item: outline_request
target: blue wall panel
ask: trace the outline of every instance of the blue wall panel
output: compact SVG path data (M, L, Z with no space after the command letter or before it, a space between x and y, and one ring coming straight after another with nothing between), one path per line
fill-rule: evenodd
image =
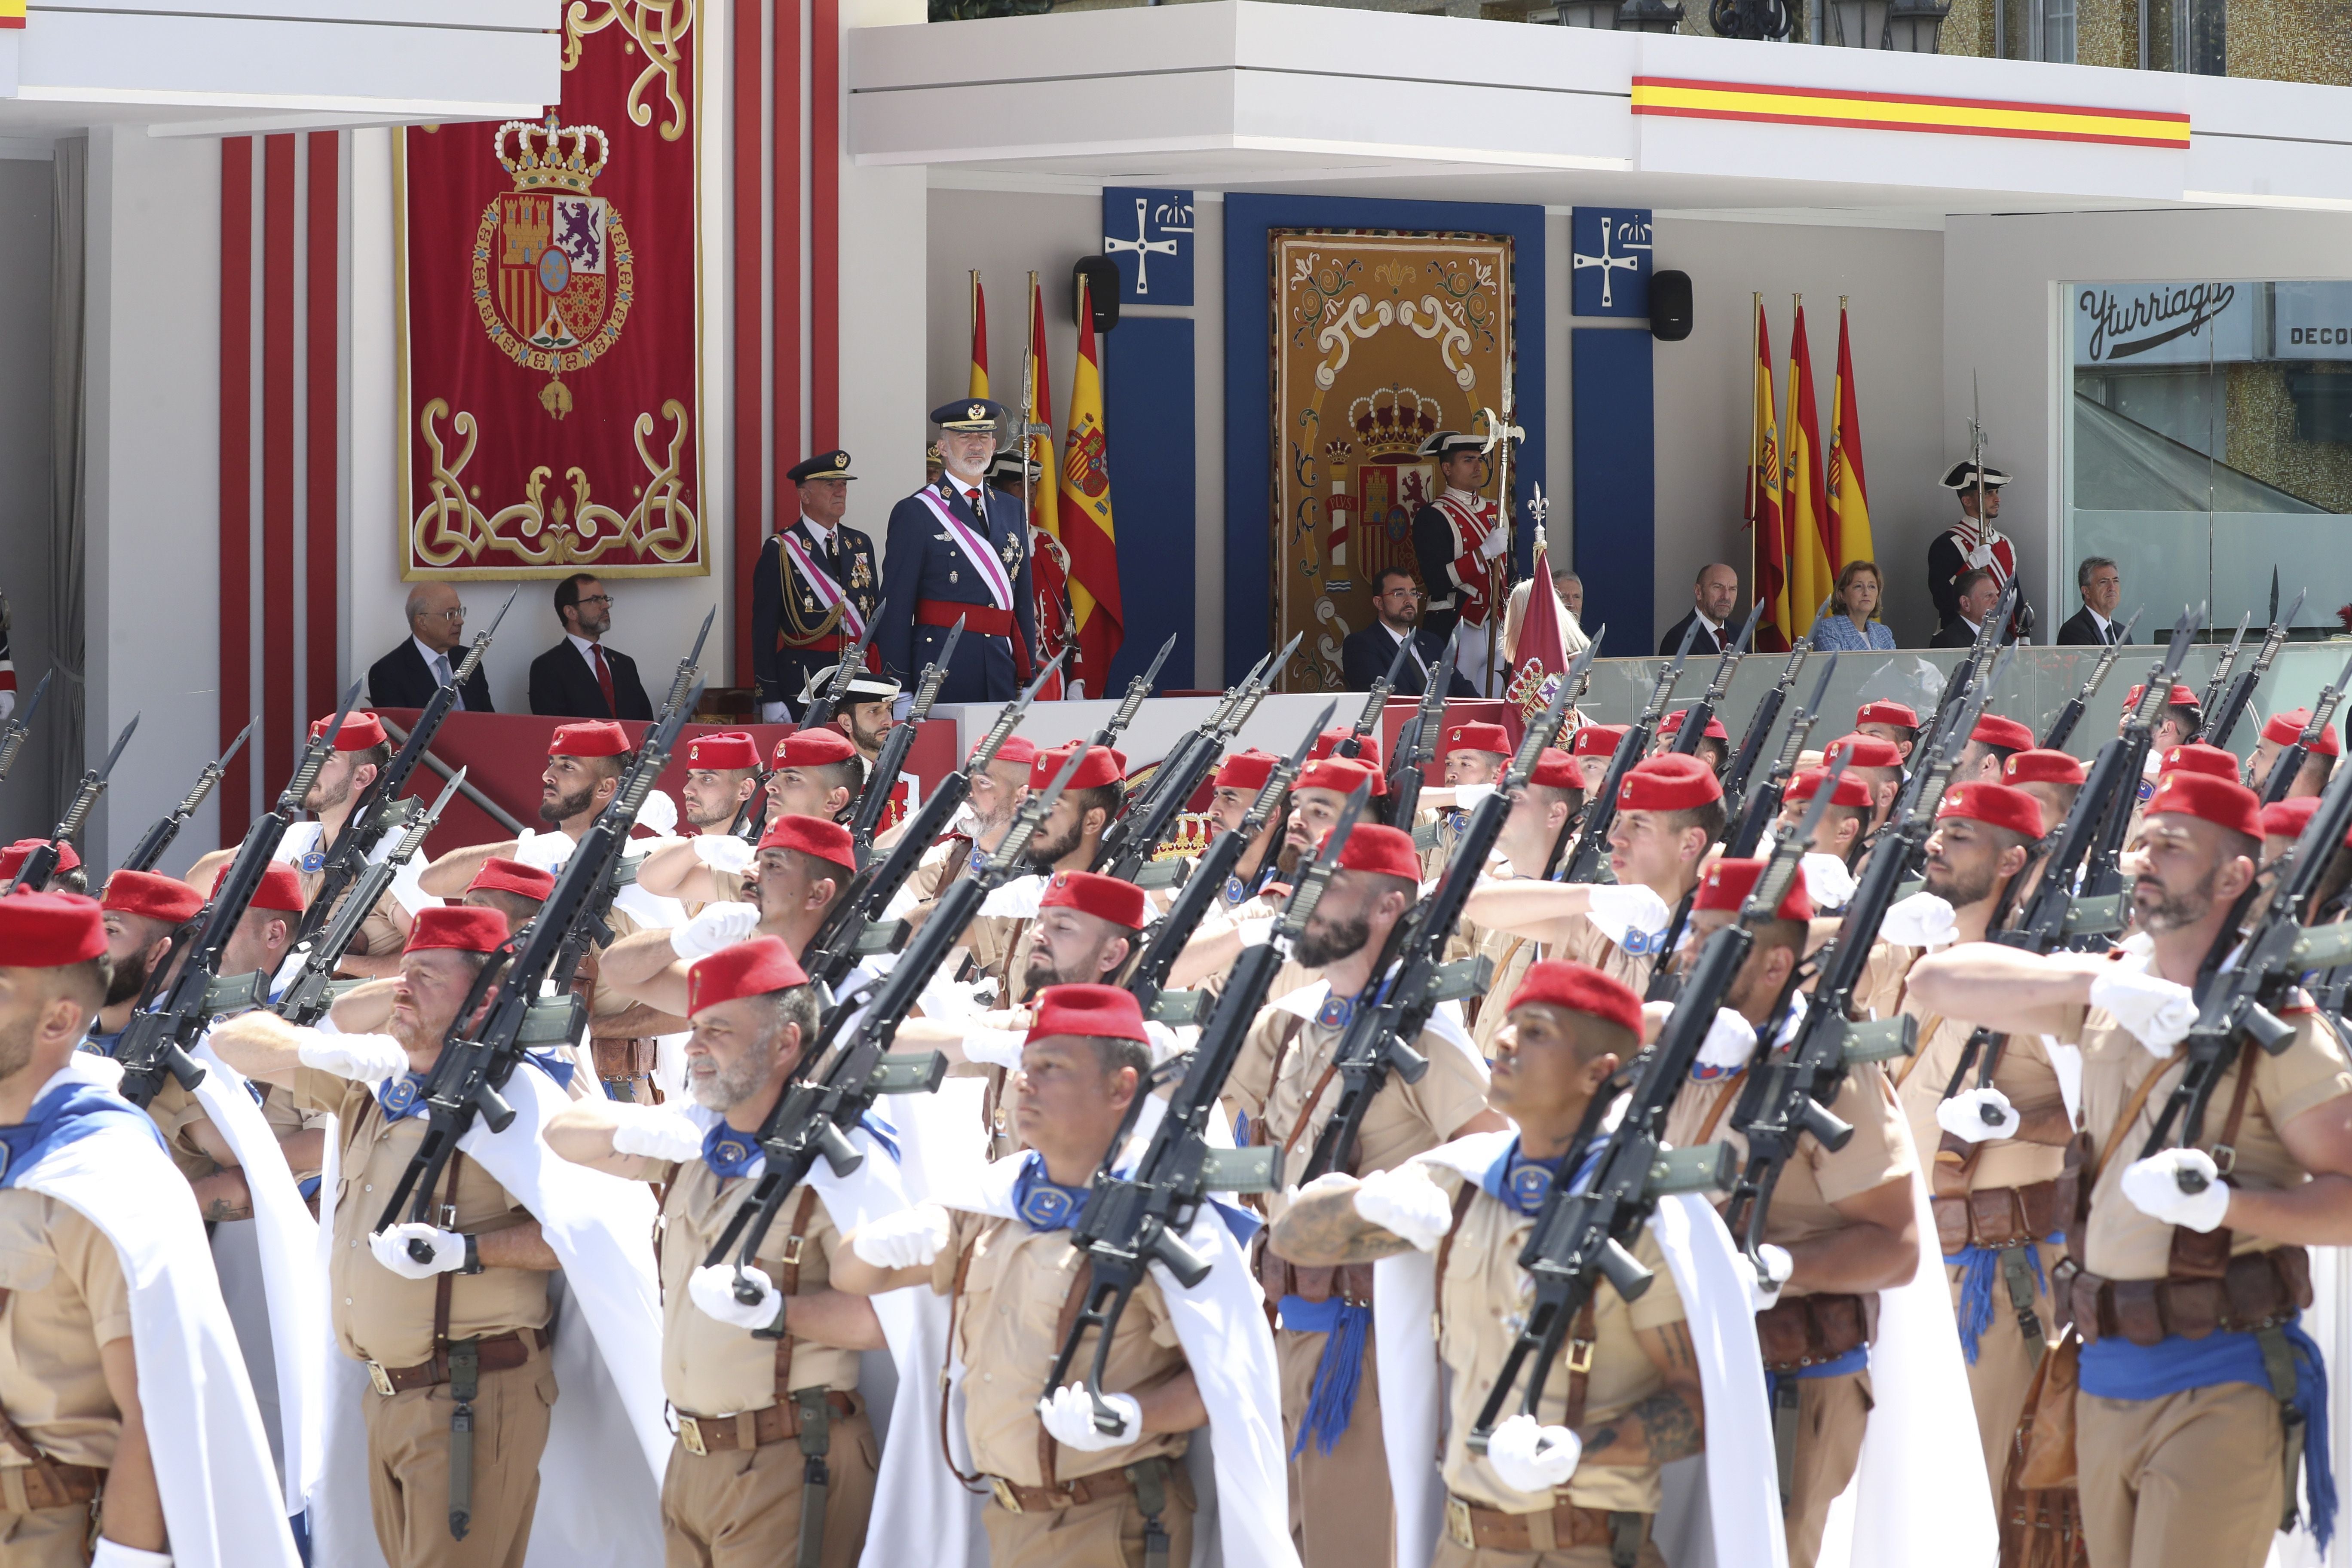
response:
M1654 651L1655 491L1652 337L1646 330L1578 328L1571 331L1571 429L1575 565L1585 590L1583 625L1608 626L1603 655L1616 658L1641 657Z
M1103 343L1105 413L1124 622L1124 644L1111 666L1113 691L1089 696L1118 695L1131 678L1143 674L1160 647L1172 632L1179 639L1157 682L1161 690L1194 685L1196 487L1194 321L1189 319L1126 315Z

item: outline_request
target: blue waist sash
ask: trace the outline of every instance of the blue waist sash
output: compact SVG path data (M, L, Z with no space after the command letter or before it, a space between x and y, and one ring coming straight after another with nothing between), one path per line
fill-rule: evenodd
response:
M1966 1246L1960 1250L1944 1255L1946 1264L1963 1268L1958 1312L1958 1330L1966 1361L1972 1366L1979 1359L1981 1337L1990 1330L1993 1321L1995 1283L1999 1278L2001 1249ZM2038 1290L2047 1294L2047 1284L2037 1247L2026 1247ZM2063 1244L2063 1233L2045 1238L2051 1244Z
M1360 1387L1372 1316L1371 1307L1347 1302L1337 1296L1314 1303L1295 1295L1285 1295L1278 1303L1282 1327L1295 1331L1325 1333L1328 1337L1317 1367L1308 1407L1289 1457L1296 1458L1302 1455L1311 1436L1321 1454L1328 1455L1349 1426Z
M1831 1361L1798 1369L1789 1373L1766 1373L1768 1405L1776 1404L1780 1384L1784 1379L1805 1381L1849 1375L1866 1371L1870 1365L1869 1346L1866 1342Z

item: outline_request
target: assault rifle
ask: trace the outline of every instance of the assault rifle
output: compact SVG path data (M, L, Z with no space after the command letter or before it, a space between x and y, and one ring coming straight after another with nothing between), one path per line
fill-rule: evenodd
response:
M537 916L497 949L476 978L447 1032L418 1102L426 1108L426 1130L373 1228L379 1232L402 1222L431 1220L436 1187L458 1143L479 1117L495 1133L505 1131L515 1116L501 1092L527 1053L533 1007L545 994L569 1000L572 976L591 944L613 940L605 920L617 887L615 875L637 813L667 764L701 685L697 680L648 731L614 795L577 842ZM430 1247L413 1240L409 1249L420 1263L431 1260Z
M2114 643L2104 649L2088 678L2061 710L2040 742L2042 749L2063 750L2087 707L2088 701L2096 695L2144 612L2144 605L2135 609Z
M28 736L30 726L42 703L54 675L53 671L45 674L22 710L4 724L0 724L0 781L4 781Z
M411 729L399 752L381 769L353 805L321 868L321 885L309 904L295 934L298 942L320 932L382 843L405 827L422 807L422 802L400 798L449 713L455 710L462 687L478 667L520 590L513 590L488 626L475 635L450 680L438 687Z
M1927 744L1931 734L1940 732L1955 705L1965 700L1996 645L1996 638L2017 602L2021 591L2020 580L2012 576L1980 626L1968 654L1948 676L1933 713L1921 733L1921 744Z
M1570 883L1598 880L1616 809L1616 800L1626 773L1643 759L1670 696L1683 670L1699 625L1695 616L1675 658L1662 668L1647 703L1618 743L1600 789L1588 795L1583 823L1573 848L1568 854L1560 879ZM1601 639L1597 633L1591 641L1596 647Z
M1699 701L1684 711L1672 751L1675 754L1693 755L1705 737L1704 732L1729 685L1737 667L1747 651L1765 603L1760 598L1754 605L1738 637L1722 650L1715 674Z
M268 974L258 973L224 985L218 972L224 950L257 891L287 830L295 821L362 689L356 681L346 692L335 716L308 745L294 773L271 810L256 818L202 913L177 976L157 999L135 1013L118 1041L114 1054L124 1068L119 1091L143 1110L161 1090L166 1075L191 1090L206 1072L188 1053L218 1013L254 1008L267 1000Z
M60 847L79 834L106 785L111 772L141 720L137 713L123 729L101 765L86 772L65 815L59 819L50 835L29 852L7 887L0 889L0 897L22 889L32 891L44 888L62 858Z
M1517 792L1525 787L1563 722L1571 692L1601 646L1598 636L1580 653L1544 711L1532 721L1496 790L1470 811L1436 890L1398 920L1372 969L1370 994L1359 1000L1333 1056L1340 1090L1332 1114L1315 1142L1300 1182L1349 1167L1361 1122L1391 1073L1418 1083L1429 1067L1413 1045L1441 1000L1486 993L1491 982L1492 963L1483 954L1451 965L1443 961L1444 951L1461 919L1465 901L1484 870Z
M1150 1089L1141 1083L1103 1158L1071 1235L1071 1245L1092 1267L1084 1304L1066 1333L1047 1378L1047 1394L1063 1386L1087 1333L1097 1334L1094 1360L1084 1382L1093 1399L1096 1426L1108 1434L1120 1431L1120 1417L1102 1398L1112 1342L1119 1319L1150 1264L1158 1263L1186 1289L1199 1284L1212 1266L1183 1240L1211 1191L1269 1191L1279 1184L1273 1149L1213 1150L1203 1133L1271 984L1297 942L1368 803L1370 781L1353 790L1337 822L1296 882L1269 942L1245 949L1213 1008L1155 1131L1129 1170L1121 1174L1122 1155ZM1270 814L1276 783L1271 779L1251 810Z
M1798 674L1811 651L1809 637L1799 637L1792 645L1788 660L1774 685L1761 698L1721 779L1725 801L1731 805L1741 801ZM1813 707L1818 710L1820 699L1817 695Z
M151 826L117 868L150 872L187 820L198 809L224 773L226 766L243 748L258 719L257 714L216 761L205 764L191 790L177 807Z
M2221 699L2219 710L2207 713L2204 731L2198 739L2225 750L2234 728L2249 706L2252 696L2275 659L2306 597L2308 590L2300 591L2284 617L2273 616L2252 667L2235 677Z
M1440 663L1433 667L1413 717L1400 733L1389 776L1391 822L1410 831L1418 808L1418 797L1425 781L1427 764L1433 758L1458 647L1460 624L1458 620L1448 635Z
M797 729L811 730L829 725L847 695L849 687L864 668L866 654L887 605L887 600L877 604L875 612L867 617L866 630L833 670L830 679L800 720Z
M837 1175L851 1173L864 1159L846 1137L880 1094L933 1092L944 1079L947 1063L937 1052L892 1058L885 1048L990 891L1027 871L1027 848L1087 754L1076 748L1048 787L1030 797L993 854L976 856L971 872L948 888L937 908L870 999L835 1002L801 1055L802 1068L758 1131L766 1168L705 1258L705 1268L725 1263L733 1253L737 1300L755 1304L761 1293L744 1277L787 1194L803 1182L821 1156Z
M2103 816L2077 889L2085 901L2115 897L2120 905L2122 884L2119 862L2131 825L2132 810L2150 740L2143 735L2129 762L2135 772L2125 774L2110 804L2120 808L2108 810ZM2143 728L2151 734L2168 702L2170 687L2196 635L2203 625L2203 611L2184 609L2164 658L2153 666L2126 732Z
M1792 714L1789 731L1771 769L1738 804L1733 832L1727 841L1726 855L1735 858L1751 857L1768 827L1778 817L1799 759L1818 721L1837 665L1838 654L1832 651L1827 658L1810 699ZM1807 644L1801 637L1789 671L1784 673L1783 685Z
M1176 646L1177 635L1171 633L1158 651L1151 664L1143 674L1131 679L1125 695L1111 719L1092 737L1091 744L1108 747L1115 746L1155 687L1159 675Z
M681 658L674 673L673 683L660 711L666 714L693 701L690 691L698 683L699 657L715 619L716 608L715 605L709 612L688 655ZM476 649L482 647L484 639L477 639ZM476 656L469 652L469 659Z
M1334 754L1347 758L1360 758L1365 737L1376 735L1389 698L1395 691L1414 652L1414 637L1409 633L1400 643L1388 670L1372 683L1364 704L1348 736L1336 746ZM1425 683L1424 696L1429 685L1436 685L1442 692L1446 682L1436 681L1433 671L1431 681Z
M2214 710L2242 648L2253 613L2250 609L2242 618L2241 624L2222 655L2216 662L2199 705L2200 714L2210 714ZM2116 641L2121 642L2128 638L2119 637ZM2274 594L2276 571L2274 567Z
M338 968L377 904L436 826L467 770L461 768L426 811L407 817L401 835L382 858L369 862L351 889L351 895L321 928L296 942L287 958L299 963L271 1010L298 1026L313 1026L328 1012L336 997L334 982Z
M892 724L855 805L849 826L856 860L862 869L871 857L874 837L892 792L900 776L920 725L929 715L965 627L965 616L960 616L944 641L939 658L924 669L907 719Z
M2352 661L2348 661L2335 681L2323 688L2312 703L2309 721L2294 742L2273 763L2263 795L2263 805L2273 804L2286 797L2311 751L2327 732L2330 721L2347 686L2352 684Z
M1232 739L1245 726L1304 634L1297 634L1283 650L1256 668L1220 702L1208 723L1182 737L1156 770L1150 783L1103 833L1091 870L1132 881L1141 871Z

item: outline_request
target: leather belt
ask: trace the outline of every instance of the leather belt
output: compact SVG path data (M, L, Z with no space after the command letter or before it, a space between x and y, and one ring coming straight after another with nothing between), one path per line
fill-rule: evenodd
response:
M1878 1297L1874 1294L1820 1294L1785 1298L1755 1318L1760 1351L1767 1373L1785 1373L1837 1360L1874 1338Z
M1932 1200L1931 1207L1941 1250L1948 1258L1970 1246L1997 1250L2046 1240L2062 1228L2065 1210L2057 1179L2021 1187L1988 1188Z
M1448 1494L1445 1506L1446 1532L1454 1543L1465 1549L1526 1552L1614 1544L1619 1514L1565 1502L1534 1513L1509 1513ZM1647 1535L1650 1516L1635 1514L1643 1536Z
M1373 1298L1373 1268L1370 1264L1349 1265L1334 1268L1313 1268L1296 1265L1279 1256L1269 1246L1260 1248L1255 1268L1266 1300L1271 1307L1286 1296L1295 1296L1310 1302L1321 1302L1336 1297L1356 1305L1370 1305Z
M12 1514L84 1504L100 1495L107 1473L104 1469L46 1461L0 1467L0 1508Z
M799 1436L803 1426L800 1408L796 1402L782 1400L764 1409L726 1415L696 1417L680 1414L677 1417L679 1441L688 1453L701 1458L715 1453L758 1447ZM859 1408L856 1397L845 1391L831 1391L824 1401L835 1418L846 1419Z
M2313 1302L2308 1253L2301 1247L2285 1247L2231 1257L2217 1277L2126 1280L2111 1279L2061 1263L2056 1298L2072 1317L2085 1344L2118 1336L2136 1345L2152 1345L2173 1334L2199 1340L2215 1331L2254 1331L2281 1323Z
M388 1397L412 1389L442 1385L451 1381L448 1357L446 1346L426 1362L402 1368L387 1368L373 1361L365 1362L372 1384L378 1394ZM509 1332L476 1342L480 1373L509 1370L525 1364L530 1358L530 1344L543 1352L551 1342L545 1329ZM524 1332L530 1336L527 1346Z
M1023 1486L998 1476L986 1477L997 1502L1011 1512L1021 1513L1057 1511L1106 1498L1133 1493L1135 1485L1124 1470L1112 1470L1065 1481L1054 1486Z

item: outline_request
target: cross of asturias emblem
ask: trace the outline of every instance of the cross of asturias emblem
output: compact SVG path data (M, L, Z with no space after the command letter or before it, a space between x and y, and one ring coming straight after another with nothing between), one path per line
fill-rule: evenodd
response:
M1641 261L1632 251L1651 251L1652 246L1645 242L1626 242L1622 256L1612 253L1615 235L1635 228L1633 224L1614 225L1612 219L1601 219L1601 252L1598 257L1579 253L1572 256L1572 267L1577 271L1597 267L1602 269L1601 304L1606 308L1612 304L1613 272L1621 269L1637 273Z
M1174 237L1158 241L1149 240L1146 213L1147 198L1138 196L1134 202L1137 226L1136 237L1132 240L1120 239L1106 235L1103 242L1106 255L1132 251L1138 258L1137 295L1141 296L1149 294L1148 275L1149 255L1157 253L1172 257L1177 254L1179 243Z

